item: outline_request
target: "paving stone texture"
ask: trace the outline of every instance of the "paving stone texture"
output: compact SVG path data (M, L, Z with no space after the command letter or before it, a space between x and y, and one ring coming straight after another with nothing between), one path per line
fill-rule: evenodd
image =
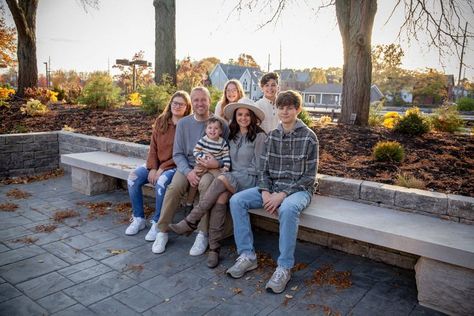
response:
M298 242L296 249L296 262L304 268L294 273L285 293L278 295L268 293L263 290L265 283L273 271L266 266L253 271L240 280L234 280L225 275L225 270L232 265L237 255L232 237L225 240L221 255L221 264L215 269L206 268L206 256L192 257L187 254L195 238L177 236L171 233L166 252L160 255L151 253L152 243L144 240L147 229L134 236L124 236L126 225L117 213L113 213L93 219L88 217L88 209L76 203L106 201L114 203L128 202L128 195L124 190L90 197L73 191L70 175L59 178L19 185L0 185L0 204L8 202L18 204L18 209L13 212L0 212L0 315L242 315L442 315L418 304L414 272L394 267L313 244ZM349 288L339 289L332 285L318 285L309 282L313 277L313 273L328 264L336 271L350 271L352 284ZM269 232L255 231L255 244L257 251L266 253L276 259L278 252L278 235ZM57 229L50 233L36 231L35 226L53 223L52 214L61 209L71 209L79 212L81 216L56 223ZM5 196L14 187L32 194L29 198L20 200ZM34 244L24 243L26 237L33 238ZM146 200L149 205L154 205L153 200ZM176 220L183 216L178 212Z

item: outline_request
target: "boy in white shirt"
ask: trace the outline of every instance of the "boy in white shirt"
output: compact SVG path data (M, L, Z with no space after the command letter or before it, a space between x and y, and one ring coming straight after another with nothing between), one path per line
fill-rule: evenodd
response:
M273 71L262 76L260 80L260 86L262 90L264 95L261 99L256 102L256 104L265 114L265 118L260 126L267 134L278 126L279 120L275 103L276 98L280 88L279 85L279 75Z

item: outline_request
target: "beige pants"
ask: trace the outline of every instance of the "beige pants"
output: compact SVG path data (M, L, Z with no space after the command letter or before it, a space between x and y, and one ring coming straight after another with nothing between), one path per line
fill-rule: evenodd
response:
M167 188L158 224L157 223L159 231L166 232L169 230L169 225L172 221L181 200L190 187L189 183L185 175L177 171L174 175L172 181ZM208 172L201 177L198 187L198 190L200 194L200 198L203 197L205 192L214 179L214 176ZM198 230L207 233L209 226L209 214L207 213L201 220L198 226Z

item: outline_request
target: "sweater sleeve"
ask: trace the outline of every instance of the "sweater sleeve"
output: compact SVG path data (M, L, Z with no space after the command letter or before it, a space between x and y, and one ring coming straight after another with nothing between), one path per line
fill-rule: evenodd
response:
M157 123L158 125L158 120L156 120L154 124L153 130L152 132L151 143L149 149L146 165L147 170L148 169L158 169L160 164L158 157L157 147L158 135L158 128Z
M184 129L185 127L181 124L183 120L180 120L177 125L175 137L174 141L173 154L173 159L176 165L179 172L187 176L188 173L192 171L192 169L188 162L187 155L187 151L185 145L185 138Z
M230 149L228 144L227 141L223 140L224 142L224 144L222 148L222 156L223 166L230 170L231 166L231 160L230 153Z

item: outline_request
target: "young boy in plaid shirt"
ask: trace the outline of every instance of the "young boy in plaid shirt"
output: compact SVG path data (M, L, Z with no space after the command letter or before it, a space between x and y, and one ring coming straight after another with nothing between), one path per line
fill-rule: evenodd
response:
M249 209L260 208L277 217L279 221L279 244L280 254L278 258L278 266L271 278L266 285L266 289L275 293L282 293L291 277L291 269L294 265L294 258L300 213L309 205L314 190L318 161L318 139L313 131L297 118L302 109L302 99L300 93L291 90L279 93L276 103L280 123L276 129L270 132L266 141L266 148L261 157L261 167L258 187L251 188L235 194L230 201L230 206L234 227L234 236L239 256L234 265L226 271L233 278L240 278L248 271L257 268L257 260L253 244L253 236L248 211Z

